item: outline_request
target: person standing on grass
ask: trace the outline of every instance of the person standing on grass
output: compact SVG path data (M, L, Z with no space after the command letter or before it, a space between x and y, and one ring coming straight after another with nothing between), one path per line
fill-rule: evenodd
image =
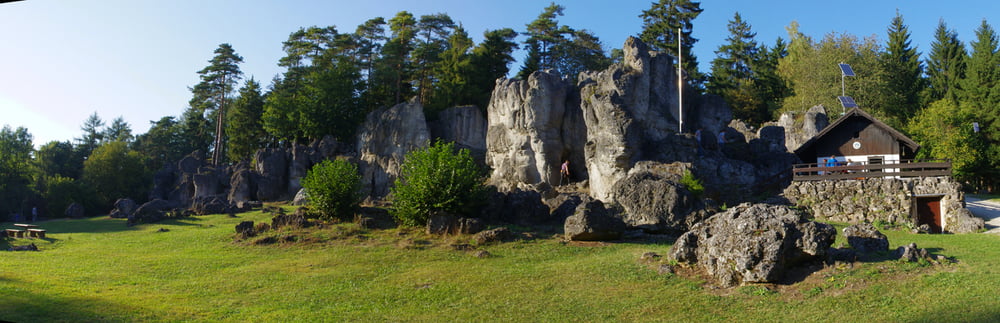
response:
M32 218L31 222L36 222L37 220L37 214L38 214L37 210L37 206L35 206L34 208L33 206L31 213L32 211Z

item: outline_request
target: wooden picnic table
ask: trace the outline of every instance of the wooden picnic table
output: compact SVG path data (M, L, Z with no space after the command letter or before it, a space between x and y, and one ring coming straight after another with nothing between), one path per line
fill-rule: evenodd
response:
M21 224L17 223L12 225L23 228L27 229L34 228L39 228L39 226L34 224Z

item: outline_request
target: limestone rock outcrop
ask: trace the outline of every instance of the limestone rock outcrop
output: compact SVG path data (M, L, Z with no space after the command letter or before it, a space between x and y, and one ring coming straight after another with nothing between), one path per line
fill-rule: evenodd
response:
M701 221L709 215L698 198L688 191L683 185L679 184L684 173L691 168L690 164L684 163L665 164L645 161L637 164L631 169L626 177L615 184L612 190L613 197L623 208L622 219L629 228L641 229L646 232L679 234L687 231L689 227Z
M432 137L447 141L454 142L456 147L460 149L468 149L473 157L480 163L485 163L486 148L487 121L480 109L475 106L460 106L442 110L438 115L438 119L429 125Z
M853 250L859 254L866 255L872 254L883 251L887 251L889 247L889 242L886 236L880 232L870 223L859 223L847 227L843 229L844 236Z
M540 183L547 183L554 186L560 183L559 168L563 161L569 160L575 181L586 179L582 152L585 139L578 105L572 104L570 97L574 92L572 84L555 72L539 71L531 74L526 80L498 79L487 112L486 163L493 169L489 182L501 191L506 192Z
M357 155L359 159L359 168L362 178L363 193L374 199L380 199L387 195L393 182L400 173L400 169L406 154L411 151L425 147L429 144L430 135L422 106L418 103L402 103L393 107L376 110L368 114L364 123L359 129L358 134Z
M272 148L258 150L255 154L254 161L256 162L254 166L256 173L260 175L257 182L257 198L263 201L272 201L280 199L284 196L287 189L288 177L288 164L289 154L285 149Z
M830 122L825 106L818 105L810 108L801 117L797 117L795 113L783 113L777 122L765 124L765 126L770 125L782 127L785 131L785 145L788 152L793 152L800 146L823 130Z
M137 205L134 201L128 198L119 198L114 204L114 209L108 214L112 218L127 218L135 212Z
M731 286L744 283L754 283L777 282L792 267L809 262L825 259L826 253L836 236L836 230L830 225L806 220L806 216L800 211L781 205L744 203L713 216L698 224L679 238L669 251L669 257L680 263L699 266L715 279L716 283L722 286Z
M620 217L620 211L613 208L606 207L604 203L599 200L589 199L578 206L574 214L565 220L564 227L564 237L569 240L584 241L598 241L617 240L622 236L626 228L625 224Z

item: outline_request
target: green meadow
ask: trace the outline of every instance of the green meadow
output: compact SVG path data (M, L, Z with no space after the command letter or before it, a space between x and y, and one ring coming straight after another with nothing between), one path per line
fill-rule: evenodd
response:
M56 220L39 223L48 231L46 239L0 239L2 249L34 242L41 252L0 252L0 320L19 322L144 321L314 322L325 321L558 321L562 322L645 321L714 321L963 322L1000 321L1000 236L981 234L953 235L920 235L884 230L893 247L914 242L933 253L949 256L956 262L942 265L884 261L827 266L794 283L717 288L696 274L657 274L654 264L640 262L640 255L650 251L665 255L672 241L645 240L608 243L567 243L550 234L519 232L519 238L506 243L476 246L468 236L436 237L412 228L366 230L349 223L295 230L278 230L266 234L276 243L259 244L260 237L235 242L234 226L241 221L270 222L270 215L250 211L235 218L224 215L201 216L126 227L124 220L101 217L78 220ZM476 251L488 251L489 257L475 257Z

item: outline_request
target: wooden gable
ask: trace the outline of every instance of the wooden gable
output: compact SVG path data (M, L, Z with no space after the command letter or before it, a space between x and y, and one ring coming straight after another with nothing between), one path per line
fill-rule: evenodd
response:
M858 108L853 108L849 112L798 148L795 153L802 161L808 161L827 156L880 155L900 155L901 158L908 159L913 157L919 148L918 144L906 136Z

